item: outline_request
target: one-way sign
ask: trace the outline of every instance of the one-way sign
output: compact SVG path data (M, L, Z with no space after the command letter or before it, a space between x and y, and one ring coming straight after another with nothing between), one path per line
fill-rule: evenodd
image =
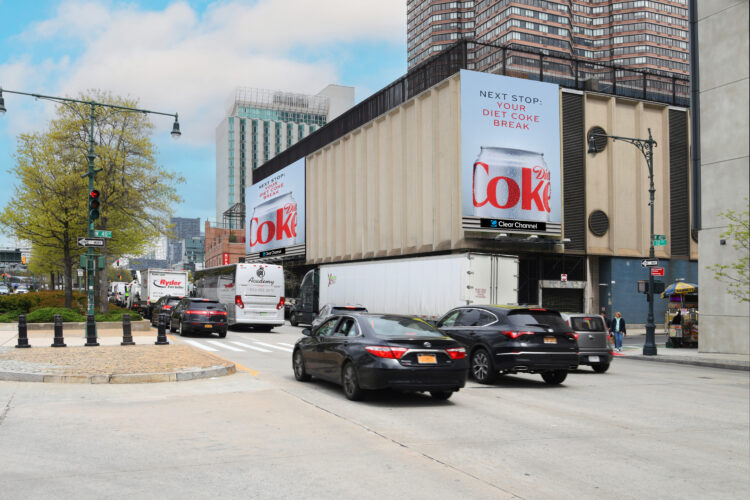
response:
M87 247L104 247L106 241L102 238L94 238L78 237L77 242L78 246Z
M642 267L654 267L658 265L658 259L643 259L641 265L642 263Z

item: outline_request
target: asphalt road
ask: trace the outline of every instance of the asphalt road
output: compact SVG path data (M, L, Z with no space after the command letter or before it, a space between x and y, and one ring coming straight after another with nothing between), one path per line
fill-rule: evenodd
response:
M444 403L420 394L376 393L360 404L346 400L339 387L322 382L298 383L292 376L290 351L301 330L287 325L272 333L230 332L226 339L183 338L245 367L235 376L189 382L119 386L88 386L0 382L0 498L186 498L486 498L745 498L750 490L750 381L747 372L617 359L605 375L594 374L588 367L570 375L561 387L546 386L538 375L505 376L492 387L472 383Z

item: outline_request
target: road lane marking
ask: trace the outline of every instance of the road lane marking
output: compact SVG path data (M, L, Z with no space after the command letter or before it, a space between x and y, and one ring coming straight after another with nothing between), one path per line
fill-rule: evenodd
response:
M288 348L269 344L255 340L254 342L264 346L288 352L293 352L293 350Z
M243 352L243 350L234 347L218 341L216 340L209 340L205 342L207 342L222 348L238 352Z
M218 350L204 345L198 342L191 340L183 339L184 342L189 344L195 347L209 351L216 352L218 352Z
M291 348L295 347L293 346L295 345L284 343L277 343L280 345L285 346Z
M267 353L272 351L247 344L240 342L232 341L233 344L250 349L258 351Z
M237 363L234 363L236 368L237 369L243 371L249 372L252 376L256 376L260 373L256 371L246 367Z

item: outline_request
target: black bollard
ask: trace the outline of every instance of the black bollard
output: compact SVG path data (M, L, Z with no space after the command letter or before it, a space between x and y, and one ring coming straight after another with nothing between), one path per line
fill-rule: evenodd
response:
M166 326L166 316L164 313L160 313L158 317L157 328L157 340L154 345L168 345L169 343L166 338L166 332L165 334Z
M27 330L26 315L19 315L18 320L18 342L15 348L29 348L31 347L28 342Z
M66 347L66 344L64 343L63 330L63 320L62 315L56 314L58 315L54 315L54 341L51 347Z
M86 328L86 341L85 346L97 346L101 345L97 342L96 326L95 319L94 315L87 315Z
M123 314L123 340L121 343L122 346L135 345L132 336L131 329L130 314Z

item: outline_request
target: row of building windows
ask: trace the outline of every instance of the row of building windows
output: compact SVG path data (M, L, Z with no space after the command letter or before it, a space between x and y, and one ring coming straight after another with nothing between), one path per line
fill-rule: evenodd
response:
M688 12L686 8L679 7L665 3L648 0L636 0L634 1L629 1L613 3L611 6L604 6L594 7L577 3L573 4L573 11L589 14L602 14L610 11L648 8L676 14L687 18ZM687 0L673 0L673 3L679 3L687 6Z
M688 32L684 30L647 22L637 22L635 23L619 24L614 26L596 29L586 28L579 26L573 26L573 32L589 36L611 36L612 34L631 31L652 31L678 37L687 38Z
M494 3L487 8L483 8L493 0L485 0L485 2L481 2L476 10L477 14L475 22L478 24L482 23L491 16L497 12L503 10L507 10L506 8L511 2L515 4L523 4L539 8L545 8L549 10L557 10L567 15L568 10L567 6L560 4L543 0L504 0ZM566 25L568 21L567 17L535 11L528 9L520 9L517 7L510 7L511 9L524 10L527 17L534 17L542 19L537 15L542 14L550 16L550 20L554 22L559 22ZM554 20L555 17L559 18L562 17L566 21Z
M674 47L681 49L688 50L688 42L652 34L648 33L635 34L622 36L617 36L610 39L590 39L574 37L573 40L576 45L590 47L600 47L624 44L649 42L653 44L664 45Z
M678 70L687 73L689 72L689 64L669 60L650 57L641 56L638 57L614 59L615 63L626 66L647 64L659 67L665 67Z
M413 27L421 22L435 12L446 10L469 9L473 9L474 5L474 1L468 1L464 2L449 2L429 5L425 9L410 20L407 25L407 31L411 31ZM421 5L428 5L426 1ZM473 14L473 10L469 12Z
M481 33L500 22L507 17L514 15L537 19L544 22L545 26L548 23L554 23L566 25L568 24L568 19L567 17L544 13L528 9L522 9L518 7L510 7L478 26L476 33Z
M450 23L435 24L423 31L410 42L412 43L416 43L430 36L434 33L438 31L452 30L456 31L469 30L468 35L473 35L474 22L468 22L464 23L460 22L448 22Z
M509 20L497 26L493 29L486 33L479 34L476 40L489 42L502 33L512 28L522 28L542 33L547 33L565 37L567 37L569 33L568 29L525 21L521 21L517 19L509 19ZM566 41L566 43L569 48L569 45Z
M472 12L446 12L433 15L426 19L414 28L409 28L408 31L410 38L415 34L419 33L432 23L448 20L471 19L474 17Z
M239 106L237 112L240 117L252 119L277 121L288 122L288 121L301 123L305 123L319 125L325 125L326 121L326 115L318 114L266 109L243 106Z
M429 39L424 41L418 45L408 52L407 57L410 59L414 56L420 54L427 47L433 43L437 42L446 41L458 40L461 36L457 33L451 33L449 34L442 34L432 35Z

